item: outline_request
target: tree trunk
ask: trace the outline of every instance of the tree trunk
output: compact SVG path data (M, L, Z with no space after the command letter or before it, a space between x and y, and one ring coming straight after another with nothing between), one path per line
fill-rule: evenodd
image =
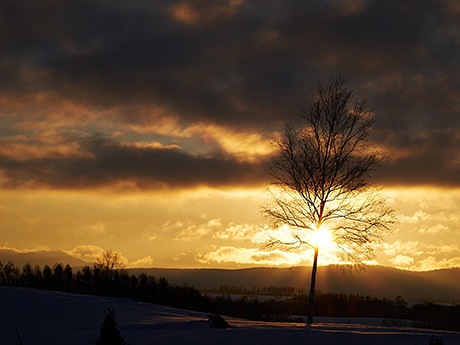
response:
M311 275L311 280L309 296L308 302L307 313L307 318L306 322L307 326L312 324L313 322L314 306L314 299L316 280L317 264L318 256L318 252L319 248L317 246L314 251L314 257Z

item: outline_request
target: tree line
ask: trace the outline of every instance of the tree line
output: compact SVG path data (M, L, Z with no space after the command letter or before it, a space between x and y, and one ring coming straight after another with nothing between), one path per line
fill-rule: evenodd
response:
M253 296L254 295L280 296L291 296L299 294L305 294L305 289L301 288L296 288L292 286L254 286L251 288L241 286L229 285L221 285L218 289L210 290L205 290L210 292L222 294L233 294Z
M143 273L136 275L130 274L124 269L113 269L103 265L86 266L76 271L69 265L57 264L52 267L44 264L43 268L26 264L21 269L10 262L3 264L0 260L0 285L34 288L84 294L128 298L138 301L156 303L179 308L264 321L303 321L302 316L306 314L307 306L307 295L289 288L260 287L246 292L296 292L284 300L271 299L264 301L258 299L256 294L241 295L237 297L226 294L214 294L202 292L189 285L178 286L170 283L163 277L157 278ZM324 293L317 290L315 311L317 316L344 317L373 317L389 319L401 319L412 320L414 326L449 330L460 330L460 305L448 306L425 302L409 306L401 296L391 299L340 293ZM292 319L293 314L298 319Z

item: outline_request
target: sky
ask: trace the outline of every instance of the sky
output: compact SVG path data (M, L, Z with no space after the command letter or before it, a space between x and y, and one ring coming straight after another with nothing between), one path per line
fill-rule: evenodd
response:
M271 141L282 133L286 123L300 124L299 111L308 105L319 83L341 74L358 97L366 97L377 119L370 140L390 157L374 177L396 211L397 224L378 247L377 258L371 263L413 270L425 270L460 266L460 3L456 0L263 0L169 1L123 0L38 1L6 0L0 2L0 248L17 251L60 250L91 263L104 250L112 249L122 254L126 267L239 267L311 265L309 250L291 251L263 247L265 233L272 230L259 211L268 200L266 168L276 153ZM341 263L333 246L321 251L319 264Z

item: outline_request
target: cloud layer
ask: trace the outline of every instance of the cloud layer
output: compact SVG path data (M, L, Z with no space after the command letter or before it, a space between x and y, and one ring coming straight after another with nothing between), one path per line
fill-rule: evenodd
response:
M459 185L460 150L459 113L460 83L458 59L460 55L460 12L457 2L452 0L392 1L365 0L295 1L153 1L8 1L1 2L0 111L0 182L4 188L34 188L41 187L62 189L130 187L140 188L251 185L265 184L263 168L272 153L268 141L282 129L285 122L296 122L299 108L306 105L319 80L326 81L341 71L357 94L366 96L378 116L374 141L390 153L391 158L377 179L386 184L416 184Z

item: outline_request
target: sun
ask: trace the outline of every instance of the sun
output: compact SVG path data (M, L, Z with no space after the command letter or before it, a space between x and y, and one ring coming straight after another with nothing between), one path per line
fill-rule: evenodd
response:
M324 248L332 247L334 244L333 237L330 230L326 227L322 226L314 231L311 236L310 241L313 246L321 249Z

